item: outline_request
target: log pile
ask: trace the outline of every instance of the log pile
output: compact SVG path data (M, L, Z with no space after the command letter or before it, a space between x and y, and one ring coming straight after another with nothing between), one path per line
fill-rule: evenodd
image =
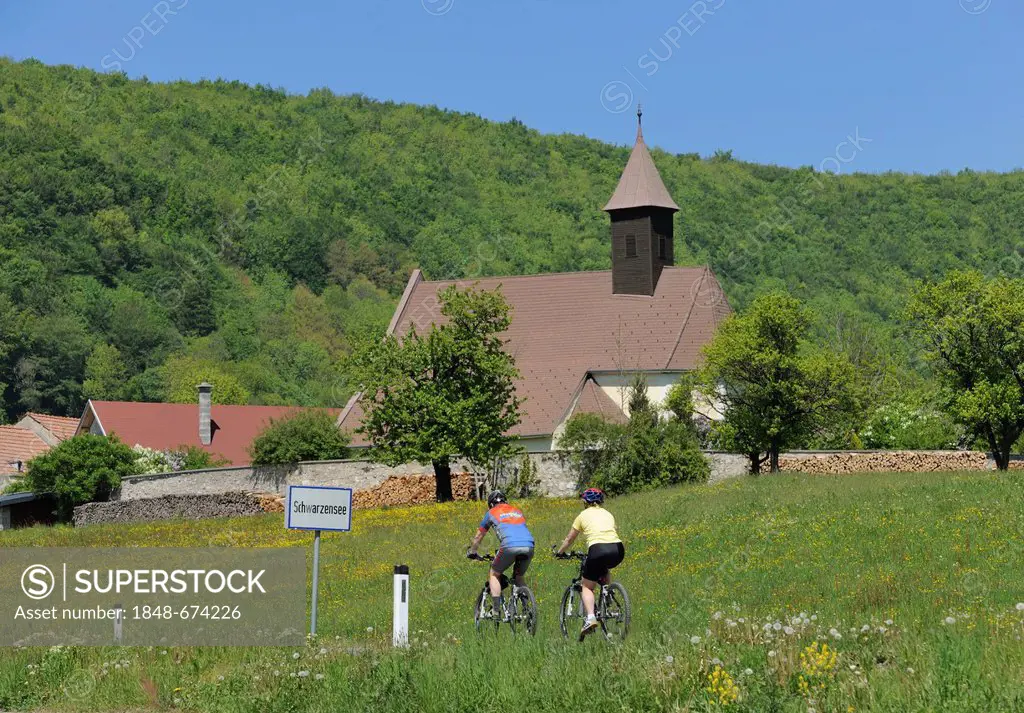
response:
M964 451L932 452L891 451L887 452L843 452L799 455L795 454L780 455L780 470L784 471L821 474L845 474L867 472L929 472L983 470L987 468L987 454L980 452Z
M435 502L435 479L433 475L421 475L417 476L392 476L379 485L371 489L356 491L353 495L353 507L357 509L424 504ZM452 473L452 488L453 496L456 501L470 500L473 495L473 479L470 473Z

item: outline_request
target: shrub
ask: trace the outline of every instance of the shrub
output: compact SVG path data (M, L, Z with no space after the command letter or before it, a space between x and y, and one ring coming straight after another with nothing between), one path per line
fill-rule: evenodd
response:
M27 483L34 493L51 493L56 500L58 517L69 519L75 506L89 502L107 500L112 491L120 486L122 478L137 474L137 452L116 438L88 434L74 437L64 441L46 453L39 455L28 463Z
M165 453L174 471L195 470L200 470L221 467L229 464L228 460L212 454L198 446L190 445L184 445Z
M149 448L137 444L131 448L136 455L136 469L139 474L156 474L169 472L173 470L167 456L164 452Z
M297 412L285 418L272 420L266 429L255 438L249 449L253 465L281 465L307 461L342 459L348 456L349 436L339 429L333 416L322 410L306 410Z
M26 478L22 477L9 483L0 494L6 495L27 492L31 492L31 488Z
M710 473L710 468L700 449L692 414L692 404L677 394L667 418L663 419L646 397L646 379L639 377L629 389L630 419L623 425L609 423L594 414L580 414L571 418L559 442L559 447L564 450L570 470L575 474L579 486L594 485L613 495L686 482L706 482Z

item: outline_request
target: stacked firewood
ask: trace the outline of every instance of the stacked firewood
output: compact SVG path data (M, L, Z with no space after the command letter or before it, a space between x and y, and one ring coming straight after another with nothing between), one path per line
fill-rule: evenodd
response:
M925 472L982 470L987 467L987 455L981 452L965 451L931 452L892 451L888 452L844 452L798 455L791 454L780 456L780 471L828 474L843 474L865 472Z
M433 475L420 475L418 476L392 476L379 485L371 489L357 491L353 495L353 508L360 509L393 506L425 504L435 502L435 479ZM471 499L473 492L473 479L470 473L452 473L452 490L455 501L463 501Z

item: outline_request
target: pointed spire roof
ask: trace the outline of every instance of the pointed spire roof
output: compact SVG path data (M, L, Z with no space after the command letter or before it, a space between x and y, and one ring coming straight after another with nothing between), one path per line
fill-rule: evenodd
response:
M638 107L638 124L636 142L613 196L603 210L608 211L644 207L658 207L679 210L679 206L675 203L664 184L645 143L642 131L642 109Z

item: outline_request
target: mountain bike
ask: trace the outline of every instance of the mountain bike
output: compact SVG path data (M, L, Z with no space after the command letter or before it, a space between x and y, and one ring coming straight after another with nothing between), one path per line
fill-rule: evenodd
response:
M501 573L500 578L502 586L503 600L501 611L495 612L488 582L485 580L482 591L477 595L474 610L474 620L477 631L482 630L488 620L492 620L496 633L502 622L507 623L514 634L520 628L534 636L537 625L537 607L534 595L528 586L519 586L509 580L505 575ZM468 558L491 563L495 557L492 553ZM505 597L504 592L511 583L510 596ZM516 558L517 565L520 558Z
M627 636L631 620L631 608L629 596L624 586L617 582L611 582L605 585L599 584L598 589L595 593L595 616L607 641L621 641ZM569 637L571 628L581 629L585 616L581 595L583 574L587 553L575 551L555 556L559 559L580 560L579 573L566 588L562 596L559 621L563 636Z

